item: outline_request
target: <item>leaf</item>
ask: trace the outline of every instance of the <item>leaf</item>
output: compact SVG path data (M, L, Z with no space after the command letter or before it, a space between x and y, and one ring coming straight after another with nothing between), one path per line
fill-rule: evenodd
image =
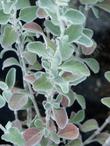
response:
M66 126L68 122L68 118L67 113L65 108L61 108L57 109L54 108L52 109L53 115L57 124L60 129L64 129Z
M59 26L53 24L51 20L47 20L44 22L44 26L48 29L47 30L53 34L53 35L58 36L59 36L61 32L60 33L60 29Z
M85 4L92 5L93 5L97 3L99 1L97 0L80 0L81 3L87 5Z
M5 25L3 24L7 24L10 17L10 15L8 14L4 14L3 10L0 10L0 24Z
M87 58L85 59L84 60L84 61L88 66L94 73L98 73L100 69L99 63L98 63L96 59L92 58Z
M83 31L84 34L91 38L92 38L94 33L92 29L88 28L84 28Z
M44 59L47 55L48 54L46 49L44 45L44 44L39 41L35 42L32 42L28 43L27 48L28 51L37 55L40 57L44 57Z
M110 13L110 1L109 0L105 0L100 3L97 3L96 6Z
M55 12L55 4L53 0L47 0L49 1L45 0L39 0L38 3L38 4L40 8L44 8L46 10L47 9L51 11L52 13Z
M13 92L12 94L11 90L7 89L3 91L2 94L3 98L8 102L12 96Z
M70 122L73 123L77 124L83 121L85 117L85 111L83 110L78 111L77 113L74 113L76 114L70 117Z
M23 56L27 62L28 64L33 65L36 63L36 59L37 59L35 54L31 53L27 51L25 51L24 53L23 51Z
M13 88L15 84L16 80L16 69L15 68L11 68L8 72L6 76L5 82L6 82L9 88Z
M66 29L65 34L66 35L69 37L69 42L74 42L80 38L82 33L83 27L80 25L72 25Z
M24 76L23 75L23 79L27 82L31 84L35 82L36 80L36 79L34 75L35 74L28 74Z
M80 139L77 139L73 141L66 145L69 146L82 146L83 145Z
M76 39L76 43L77 43L86 47L92 47L93 45L93 40L86 35L85 34L81 34L83 35L77 40Z
M54 80L55 84L59 86L61 88L62 92L66 94L67 93L69 92L69 82L65 81L62 77L56 77Z
M36 128L29 128L25 130L23 134L25 141L25 146L34 146L40 143L41 140L43 136L43 132L39 130Z
M75 97L77 101L80 105L82 109L86 109L86 103L85 98L81 95L75 94Z
M90 72L86 65L81 62L80 61L75 59L75 58L70 59L72 60L65 61L61 66L60 64L59 69L62 69L64 71L70 72L74 74L84 75L85 76L89 76L90 74Z
M5 82L1 81L0 82L0 89L5 90L9 89L8 88L7 84Z
M28 0L17 0L17 4L16 5L17 9L19 9L26 8L30 6L30 1Z
M107 73L106 71L104 75L108 82L109 81L110 83L110 71L107 71Z
M78 138L79 134L79 130L74 124L70 123L68 123L64 129L60 129L58 132L58 135L62 138L70 140L74 140Z
M2 38L1 44L6 47L10 46L15 43L18 37L18 35L15 29L10 25L6 25L4 29L3 35Z
M34 124L37 129L41 130L45 127L44 126L42 122L41 119L37 118L36 118L34 122Z
M48 92L52 90L53 86L51 82L46 76L45 74L43 75L33 83L33 86L34 90L40 92L41 94L45 92Z
M109 136L109 133L103 132L99 134L98 134L94 140L98 142L99 143L104 146L103 144L106 142L107 138L109 138L110 134Z
M93 46L89 47L87 47L81 46L82 50L82 53L85 55L91 55L95 50L97 46L97 45L93 40Z
M81 130L86 133L87 132L89 132L95 130L99 128L97 121L95 119L91 119L89 120L88 120L81 125Z
M6 103L6 102L2 96L0 94L0 108L4 107Z
M24 8L20 10L19 19L24 21L25 22L32 22L35 18L36 20L36 13L37 7L35 6L29 6L31 7Z
M68 9L64 15L64 16L66 19L66 20L71 22L71 23L76 25L77 24L83 24L85 21L86 20L84 14L78 10L74 9Z
M55 131L51 131L49 135L49 139L55 143L55 144L59 144L60 143L60 139L56 133Z
M101 102L109 108L110 108L110 97L105 97L101 99Z
M23 106L25 106L28 101L28 94L24 93L14 93L10 99L8 104L10 109L13 110L18 111L16 110L21 110Z
M18 129L13 127L14 128L10 128L7 132L2 135L2 139L8 142L10 142L18 146L24 146L24 140L19 130Z
M41 8L38 8L37 12L36 13L37 17L41 19L46 18L47 18L48 15L47 14L45 10Z
M3 10L5 14L10 14L13 8L14 8L17 1L18 0L13 0L9 1L5 0L6 1L2 1L2 4L1 2Z
M63 61L68 59L72 56L75 49L75 46L71 45L68 41L68 39L65 35L65 38L64 36L59 44L59 48L61 53L62 59Z
M23 26L24 29L30 31L34 33L43 33L43 31L39 24L38 24L34 22L29 22L31 23L25 23Z
M3 62L3 66L2 69L15 65L18 66L20 66L19 62L18 62L15 58L11 57L7 59Z

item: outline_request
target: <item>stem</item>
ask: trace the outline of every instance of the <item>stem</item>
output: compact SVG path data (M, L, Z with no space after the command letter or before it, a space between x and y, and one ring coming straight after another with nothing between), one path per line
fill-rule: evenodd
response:
M5 133L6 133L6 129L0 124L0 129Z
M99 134L100 134L100 133L110 122L110 116L109 116L102 125L102 126L95 131L89 138L85 140L83 144L86 145L92 142L95 137Z

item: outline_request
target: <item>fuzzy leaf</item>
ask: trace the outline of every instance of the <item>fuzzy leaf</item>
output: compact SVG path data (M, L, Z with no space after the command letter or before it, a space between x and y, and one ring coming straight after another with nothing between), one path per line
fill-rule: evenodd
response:
M6 82L9 88L13 88L15 84L16 80L16 69L15 68L11 68L8 72L6 76L5 82Z
M68 59L72 56L75 49L75 46L71 45L68 41L68 38L67 37L63 37L59 45L60 46L59 50L60 48L61 55L63 60L67 60Z
M110 1L109 0L105 0L100 3L98 3L95 5L102 9L110 13Z
M41 8L38 8L37 12L36 13L37 17L41 19L46 18L47 18L48 15L47 14L45 10Z
M36 59L37 59L35 54L31 53L27 51L26 51L22 53L24 54L23 55L26 60L28 63L28 64L33 65L34 65L35 62L36 64Z
M88 28L84 28L83 31L84 34L91 38L92 38L94 33L93 30L92 30Z
M27 23L23 25L23 28L26 30L30 31L34 33L42 33L43 31L39 24L38 24L34 22L29 22L31 23Z
M98 73L100 69L99 63L98 63L96 59L92 58L88 58L84 59L84 61L94 73Z
M17 4L16 5L17 9L19 9L26 8L30 6L30 1L28 0L17 0Z
M8 21L10 17L10 15L8 14L4 14L3 10L0 10L0 24L4 24L3 25L8 23Z
M101 102L109 108L110 108L110 97L105 97L101 99Z
M25 130L23 134L25 141L25 146L34 146L40 143L41 140L43 135L42 131L39 130L35 128L29 128Z
M109 136L109 133L103 132L99 134L98 134L94 140L98 142L99 143L104 146L103 144L106 142L107 138L109 138L110 134Z
M95 119L91 119L89 120L88 120L81 125L81 130L86 133L87 132L89 132L95 130L99 128L97 121Z
M53 86L52 84L46 76L45 74L43 75L33 83L33 86L34 90L35 90L42 93L46 92L50 92L48 91L52 90Z
M8 88L7 84L5 82L1 81L0 82L0 89L5 90L9 89Z
M36 54L40 57L46 57L47 55L47 51L43 43L42 43L38 41L36 42L32 42L27 45L27 50L32 53Z
M83 24L85 21L85 17L83 13L78 10L74 9L68 9L64 15L64 17L65 17L67 21L69 21L73 24Z
M12 45L12 44L16 42L18 36L16 30L10 25L6 25L4 29L2 41L2 43L1 41L2 45L7 47Z
M2 69L15 65L20 66L19 62L15 59L15 58L11 57L7 59L3 62L3 66Z
M6 103L6 102L2 96L0 94L0 108L4 107Z
M17 111L15 110L21 110L23 106L25 106L28 101L28 95L25 93L14 93L10 99L8 104L10 109L13 110Z
M70 117L70 122L73 123L77 124L83 121L85 117L85 111L83 110L78 111L75 115L74 115Z
M51 111L53 111L53 115L57 124L60 129L64 129L68 122L68 118L67 113L65 108L55 109L55 108Z
M87 5L85 4L91 5L95 4L99 1L97 0L80 0L81 3Z
M58 67L64 71L70 72L74 74L84 75L85 76L89 76L90 74L90 72L86 65L81 62L80 61L73 58L72 59L65 62L60 66Z
M77 101L80 105L82 109L86 109L86 103L85 98L81 95L75 94L75 97Z
M2 135L2 139L8 142L10 142L18 146L24 146L24 140L19 130L15 128L10 128L7 132Z
M60 30L59 26L53 24L50 20L46 20L44 24L48 31L52 33L53 35L58 36L60 35Z
M65 33L69 38L69 42L73 42L79 39L81 36L83 28L81 25L71 25L70 27L66 29Z
M55 144L59 144L60 143L60 139L56 133L55 131L51 131L49 135L49 140L50 138L52 142L53 141Z
M109 81L110 83L110 71L107 71L107 73L106 71L104 75L108 82Z
M19 19L24 21L25 22L32 22L35 18L36 20L36 13L37 7L35 6L31 6L26 8L25 8L21 10L19 15Z
M77 40L76 39L76 43L77 43L86 47L92 47L93 45L93 40L86 35L85 34L81 34L83 35Z
M65 128L58 131L58 135L62 138L70 140L74 140L78 138L79 134L79 130L74 124L70 123L68 123Z
M80 139L77 139L73 141L66 145L69 146L82 146L83 145Z

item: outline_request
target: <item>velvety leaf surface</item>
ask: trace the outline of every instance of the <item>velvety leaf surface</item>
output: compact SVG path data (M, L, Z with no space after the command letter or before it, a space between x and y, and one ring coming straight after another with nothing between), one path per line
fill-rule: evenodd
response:
M36 13L37 7L35 6L32 6L25 8L21 10L19 15L19 19L24 21L27 22L32 22L36 17Z
M16 80L16 69L15 68L11 68L8 72L6 76L5 82L6 82L9 88L13 88L15 84Z
M4 107L6 103L6 102L2 96L0 94L0 108Z
M105 77L110 83L110 71L106 71L108 72L105 72L104 77L105 75Z
M110 108L110 97L105 97L101 99L101 102L109 108Z
M17 5L16 3L17 9L19 9L26 8L30 6L30 1L28 0L17 0Z
M66 139L71 140L77 139L79 135L79 130L74 124L70 123L68 123L64 129L59 130L58 135L62 138Z
M41 140L43 135L42 131L39 130L35 128L29 128L25 130L23 134L25 141L25 146L35 146L40 143Z
M10 99L8 104L10 109L13 110L18 110L22 109L22 108L28 101L28 95L27 94L19 93L15 93L15 95L14 93Z
M19 130L15 128L10 128L6 133L2 135L2 139L6 141L10 142L18 146L24 146L24 142L25 142Z
M66 126L68 122L68 118L67 113L65 109L66 108L62 108L58 109L53 109L52 112L53 110L53 115L57 124L60 129L66 128L64 127Z
M75 9L71 9L67 10L64 16L65 18L73 24L83 24L85 21L85 17L83 13Z
M102 9L108 12L110 12L110 1L109 0L106 0L102 1L100 4L100 2L97 4L95 5Z
M5 82L1 81L0 82L0 89L5 90L9 89L8 88L7 84Z
M9 20L10 16L9 14L4 14L2 9L1 11L0 9L0 24L7 24L8 20Z
M84 132L89 132L95 130L99 128L97 121L95 119L92 119L88 120L81 125L81 130Z

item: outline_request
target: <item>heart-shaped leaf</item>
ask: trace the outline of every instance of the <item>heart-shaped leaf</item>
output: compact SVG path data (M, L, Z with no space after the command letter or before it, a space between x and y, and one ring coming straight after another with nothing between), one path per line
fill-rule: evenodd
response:
M74 140L78 138L79 134L79 130L74 124L70 123L68 123L65 128L58 131L58 135L62 138L70 140Z
M57 124L60 129L66 128L64 127L66 126L68 122L68 118L67 113L65 109L66 108L55 109L54 107L53 109L52 112L53 110L53 115Z
M41 140L43 136L43 132L39 130L36 128L29 128L25 130L23 134L25 141L25 146L34 146L40 143Z

